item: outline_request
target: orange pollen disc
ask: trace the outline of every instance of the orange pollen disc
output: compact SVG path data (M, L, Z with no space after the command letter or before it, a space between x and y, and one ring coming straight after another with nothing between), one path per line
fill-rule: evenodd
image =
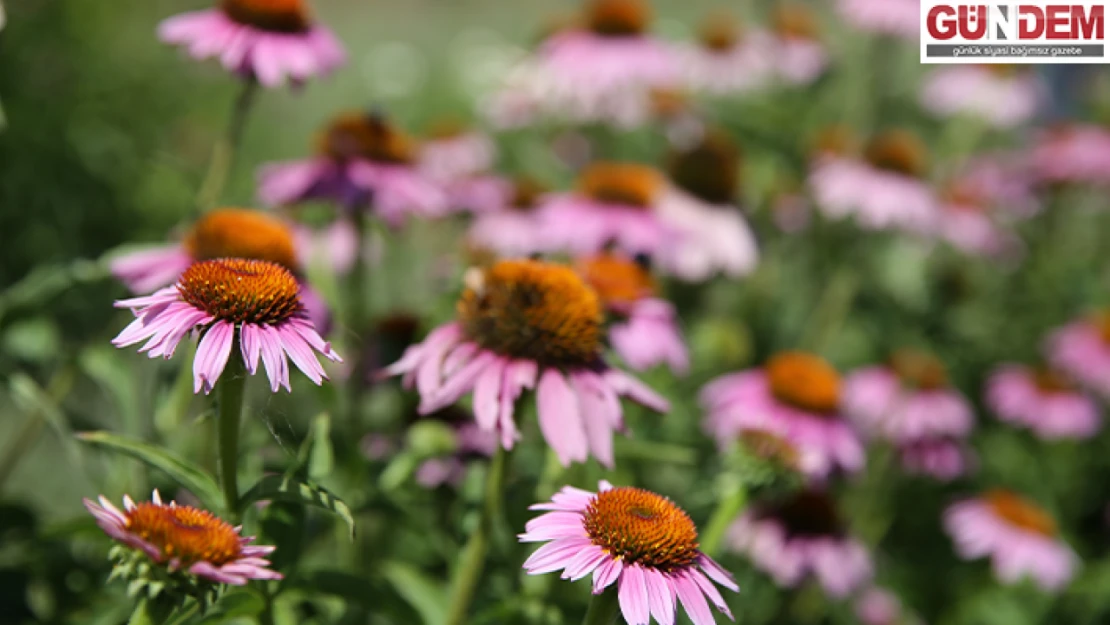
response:
M725 52L731 50L739 43L741 36L741 31L739 23L731 14L724 12L716 12L707 16L699 28L698 37L703 47L714 52Z
M766 370L772 394L779 400L794 407L823 415L835 416L839 405L840 376L828 362L818 356L802 352L789 351L776 354L766 364Z
M799 455L797 449L790 443L779 435L763 430L744 430L740 436L740 444L747 453L760 459L791 470L798 470Z
M233 21L268 31L282 33L303 33L311 28L311 20L304 0L221 0L221 9Z
M710 130L705 135L702 141L692 148L672 154L669 159L668 168L671 178L677 186L701 199L714 204L727 204L734 201L740 186L741 150L725 131Z
M697 528L687 514L669 499L649 491L632 487L620 487L599 493L584 511L583 523L590 540L613 557L621 559L625 565L636 564L665 572L680 571L692 566L700 555Z
M906 386L922 390L936 390L947 386L948 382L947 373L942 363L931 355L911 349L901 349L894 352L888 360L891 368Z
M650 272L641 264L616 254L603 254L591 258L582 260L577 263L578 270L585 280L597 293L605 306L631 304L643 298L652 296L656 291L656 283Z
M1097 314L1094 319L1094 322L1100 336L1105 343L1110 344L1110 310L1106 310Z
M844 125L831 125L819 130L812 142L813 150L818 154L830 154L843 156L855 153L858 149L859 140L854 130Z
M663 185L663 176L654 168L643 165L627 163L597 162L587 167L579 176L578 189L581 193L599 202L634 206L647 208L651 206Z
M184 239L184 246L195 260L208 260L220 258L240 258L271 261L292 270L296 268L296 258L292 234L284 222L270 215L258 211L228 208L212 211L200 219Z
M382 163L401 164L411 164L415 157L415 144L409 136L392 125L382 117L371 113L354 112L341 115L332 121L320 137L318 143L318 151L337 161L343 162L359 158Z
M531 360L551 366L592 364L597 360L602 340L602 309L598 296L571 267L532 260L505 260L483 270L475 269L457 305L458 317L466 335L481 346L502 355Z
M521 211L528 211L535 207L540 197L549 190L544 185L529 177L525 176L517 177L513 182L513 192L509 202L510 208Z
M775 33L783 37L812 40L816 40L820 31L816 18L810 10L803 6L795 4L789 4L778 7L773 15L772 24Z
M585 9L585 20L590 30L598 35L616 37L636 36L645 32L652 17L652 12L647 0L593 0Z
M995 514L1013 526L1041 535L1051 537L1057 534L1057 526L1055 521L1047 511L1028 500L1010 491L997 489L987 492L983 497Z
M177 288L182 299L218 319L231 322L276 325L288 320L302 309L299 297L299 285L292 273L282 266L265 261L232 258L202 261L191 265L180 277Z
M1053 369L1046 367L1040 367L1033 372L1033 379L1037 389L1047 394L1064 393L1074 392L1077 386L1061 373Z
M207 562L219 566L238 559L242 549L240 536L233 526L208 512L190 506L162 505L151 502L143 502L127 513L127 530L158 548L166 559L177 559L184 565L200 562Z
M908 131L902 130L894 130L881 133L874 137L866 149L866 157L869 162L878 168L916 177L923 175L927 167L928 154L924 145L916 135Z

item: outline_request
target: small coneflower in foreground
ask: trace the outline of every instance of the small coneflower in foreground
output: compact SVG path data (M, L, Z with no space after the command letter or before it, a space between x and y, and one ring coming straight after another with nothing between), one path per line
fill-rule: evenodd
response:
M1082 385L1098 393L1105 398L1110 398L1110 309L1091 316L1077 320L1055 331L1048 339L1047 350L1048 359L1051 365Z
M920 0L838 0L837 9L842 18L857 29L878 34L891 36L914 41L918 40L920 35L921 13Z
M625 429L619 397L624 396L663 413L669 408L668 402L635 378L606 364L602 358L604 336L602 306L595 292L569 267L532 260L506 260L485 269L470 269L465 289L457 305L457 320L435 329L422 343L409 348L398 362L384 370L387 375L403 375L405 385L415 384L421 396L420 412L427 415L453 403L472 390L475 421L484 431L499 430L503 447L511 448L519 434L513 417L516 403L524 390L535 387L540 430L563 464L586 461L590 453L606 466L613 466L612 432Z
M1079 564L1078 558L1066 543L1060 538L1056 522L1046 510L1015 493L1004 490L992 490L980 496L953 504L944 512L944 523L955 544L957 552L965 560L990 557L995 576L1004 583L1016 583L1029 576L1044 590L1058 590L1069 582Z
M965 115L980 119L995 127L1012 128L1031 121L1047 101L1047 91L1045 86L1031 70L1002 65L954 66L938 68L926 77L920 97L922 107L940 117Z
M519 177L513 180L486 181L479 186L472 186L461 203L476 214L467 234L469 243L494 252L504 258L522 257L545 251L546 243L534 212L546 189L543 185L528 177Z
M228 362L236 343L240 346L242 358L248 372L255 374L261 357L274 392L283 385L289 391L289 370L287 357L318 386L327 376L316 357L315 351L334 361L342 360L320 336L309 319L299 295L300 288L294 276L285 268L272 262L240 259L216 259L198 262L186 269L175 285L157 291L151 295L116 302L117 307L131 309L136 318L111 342L119 348L147 341L139 350L151 357L170 358L183 338L191 332L198 332L201 336L193 364L194 392L211 392Z
M674 307L668 302L658 297L657 284L644 263L611 253L580 260L577 265L580 274L601 299L603 306L614 319L609 329L609 341L613 348L632 369L641 370L665 363L678 375L685 374L689 368L689 354L678 326Z
M767 431L782 437L798 452L798 469L806 475L824 477L837 468L852 472L861 470L865 460L863 446L854 430L840 414L841 379L835 369L820 357L808 353L787 351L779 353L772 357L763 368L726 375L712 381L700 392L700 401L706 413L704 425L722 447L728 447L747 430Z
M1042 131L1035 139L1028 158L1029 171L1038 181L1046 183L1080 183L1100 185L1110 183L1110 130L1097 125L1084 125L1067 124Z
M150 502L135 503L128 495L123 498L124 506L122 511L100 495L98 504L88 499L82 500L102 530L122 545L175 573L185 574L220 584L244 585L251 580L282 580L282 575L268 568L271 564L266 558L276 547L249 545L255 538L240 536L240 527L235 527L204 510L173 502L163 503L156 489Z
M731 619L732 615L712 581L732 591L739 590L730 574L699 550L697 527L685 512L666 497L636 487L615 487L602 480L598 494L567 486L554 495L550 502L534 505L529 509L546 511L542 515L528 522L525 533L519 536L522 542L546 542L523 565L529 574L543 574L562 570L562 579L577 580L593 574L593 594L600 594L616 582L619 605L624 620L631 625L648 625L652 618L661 625L674 625L679 602L695 625L711 625L715 622L706 598Z
M287 81L301 83L312 77L330 72L345 61L344 49L329 29L314 22L304 0L220 0L216 8L177 15L162 22L158 29L159 38L164 42L184 46L195 59L218 57L224 68L247 79L256 79L265 87L278 87Z
M999 418L1016 426L1027 428L1040 438L1048 440L1067 438L1090 438L1101 428L1099 407L1095 400L1080 389L1060 372L1047 368L1036 369L1019 365L1003 365L992 373L987 383L985 395L986 403Z
M770 575L779 586L794 588L812 575L829 596L843 598L867 584L872 579L873 567L871 555L862 543L848 534L840 518L834 501L824 492L808 490L796 494L786 500L759 506L747 511L730 527L725 544L735 551L746 554L757 568Z

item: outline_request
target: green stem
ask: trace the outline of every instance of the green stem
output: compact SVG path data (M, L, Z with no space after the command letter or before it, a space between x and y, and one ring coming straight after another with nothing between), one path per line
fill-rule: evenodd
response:
M721 495L716 508L709 521L701 537L701 548L703 552L712 557L719 555L720 546L728 528L744 508L747 500L747 491L738 478L728 479L722 490Z
M370 273L367 266L370 249L369 240L372 234L366 214L367 206L357 205L350 213L357 236L356 260L348 276L346 316L346 324L354 343L354 348L349 351L353 360L351 374L347 379L348 422L353 432L357 433L363 393L367 386L367 364L365 356L365 341L367 337L368 319L367 306L369 297Z
M851 269L841 268L829 280L813 313L801 342L801 345L812 351L820 353L840 328L850 311L859 286L859 280Z
M234 164L235 156L240 145L247 118L259 87L257 81L251 78L244 81L243 87L233 105L226 133L214 146L208 169L197 196L197 207L202 213L211 209L219 202Z
M504 479L508 462L508 453L499 447L489 466L485 488L485 499L480 518L465 546L454 571L451 587L446 621L445 625L462 625L467 622L467 614L483 570L493 526L501 511Z
M616 589L616 585L612 585L602 593L593 595L591 599L587 613L583 621L583 625L611 625L616 622L619 612L619 607L618 594Z
M217 443L219 459L219 475L228 517L234 525L239 523L239 495L237 481L238 446L241 416L243 409L246 375L244 362L234 353L216 385L217 403Z

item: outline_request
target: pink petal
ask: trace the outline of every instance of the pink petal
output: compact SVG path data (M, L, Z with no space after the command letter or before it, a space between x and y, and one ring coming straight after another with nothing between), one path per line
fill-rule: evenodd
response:
M637 565L626 566L619 579L618 586L618 599L622 614L629 625L649 625L650 613L647 585L643 569Z
M226 365L231 351L235 330L234 324L224 321L217 321L206 332L197 349L193 364L194 382L194 393L199 393L203 387L205 394L210 393Z
M574 393L561 373L554 369L548 369L542 376L538 385L537 396L539 424L545 439L555 452L562 464L566 466L575 461L585 461L588 456L588 446L582 420Z

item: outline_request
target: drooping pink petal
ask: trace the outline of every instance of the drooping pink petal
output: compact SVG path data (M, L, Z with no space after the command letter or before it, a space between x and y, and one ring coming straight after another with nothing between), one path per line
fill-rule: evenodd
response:
M577 400L566 380L560 372L554 369L548 369L541 376L537 390L538 418L541 431L563 465L567 466L575 461L585 461L588 456L588 444Z
M207 331L199 344L193 364L194 382L194 393L199 393L203 387L205 394L210 393L224 369L230 355L235 333L235 325L225 321L217 321Z
M618 600L621 611L628 625L649 625L650 613L647 584L644 571L640 566L633 564L625 568L618 581Z

